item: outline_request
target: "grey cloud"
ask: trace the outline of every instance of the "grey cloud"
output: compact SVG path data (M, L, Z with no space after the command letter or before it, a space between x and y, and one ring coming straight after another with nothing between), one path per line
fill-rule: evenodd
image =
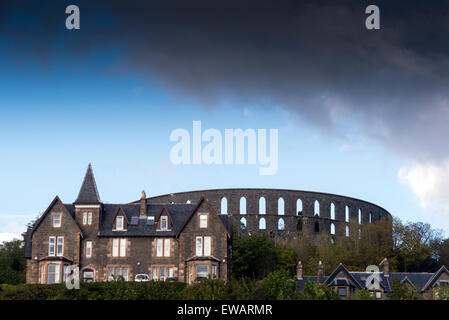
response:
M10 14L17 9L16 1L8 0L9 10L2 10L4 19L0 26L0 34L6 36L14 35L12 48L21 49L23 54L48 62L66 54L76 59L83 59L92 51L118 47L124 54L119 66L120 72L142 72L159 80L166 89L180 97L195 98L206 106L213 107L229 97L243 106L250 103L259 103L265 107L282 106L306 122L332 134L346 131L338 121L339 117L357 119L366 134L387 147L414 160L440 161L449 157L446 139L449 135L449 5L444 1L432 1L432 5L421 1L375 1L381 10L381 31L369 31L364 28L364 9L370 2L364 1L148 1L144 3L135 1L78 1L82 13L81 32L70 34L63 30L65 2L41 8L30 6L24 12L37 12L38 18L32 21L33 27L24 27L15 23ZM56 50L56 44L67 49L63 52Z

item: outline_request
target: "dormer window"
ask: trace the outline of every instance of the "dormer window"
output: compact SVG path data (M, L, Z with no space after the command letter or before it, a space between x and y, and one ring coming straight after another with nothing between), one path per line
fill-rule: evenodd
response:
M162 216L161 219L161 228L159 229L163 230L167 230L168 228L168 217L166 216Z
M61 214L55 214L53 217L53 227L57 228L61 227Z
M116 230L124 230L124 217L122 216L118 216L116 220Z

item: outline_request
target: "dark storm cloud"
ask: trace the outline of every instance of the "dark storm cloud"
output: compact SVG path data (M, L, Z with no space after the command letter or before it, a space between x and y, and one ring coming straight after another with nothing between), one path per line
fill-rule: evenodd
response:
M429 160L438 161L449 157L447 142L449 135L449 8L447 1L328 1L163 1L58 1L56 5L45 1L24 1L21 8L18 1L8 0L0 5L0 35L9 41L15 59L35 58L47 64L56 59L83 59L92 51L113 48L119 48L124 56L118 65L120 72L137 71L155 77L171 92L181 97L192 97L209 107L216 107L226 98L241 105L258 104L268 107L280 106L290 111L305 123L316 126L332 134L345 133L346 119L357 120L364 133L414 160ZM69 4L78 4L81 10L81 30L73 32L64 30L65 8ZM377 4L381 11L381 31L368 31L365 27L365 7L370 4Z

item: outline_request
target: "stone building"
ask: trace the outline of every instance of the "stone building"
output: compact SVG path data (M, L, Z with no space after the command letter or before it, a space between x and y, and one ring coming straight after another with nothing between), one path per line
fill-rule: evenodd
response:
M190 283L204 277L228 279L229 269L230 245L230 229L226 217L218 215L204 197L193 203L158 203L147 200L144 191L139 202L127 204L108 204L101 202L90 163L77 198L73 204L64 204L57 195L47 209L26 233L25 255L27 263L26 283L57 283L65 280L68 265L74 265L79 267L81 277L86 281L106 281L121 275L125 280L133 280L136 274L148 274L151 279L164 280L171 278Z

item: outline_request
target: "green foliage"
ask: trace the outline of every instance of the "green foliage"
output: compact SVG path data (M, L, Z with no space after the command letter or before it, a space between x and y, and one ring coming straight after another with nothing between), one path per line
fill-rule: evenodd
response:
M392 281L392 291L386 295L389 300L418 300L420 297L417 291L413 286L406 282L401 284L401 282L398 278L394 278Z
M304 286L304 290L300 291L296 291L295 298L298 300L340 300L340 298L335 291L328 287L323 285L319 285L315 282L308 279Z
M233 237L232 244L231 277L238 279L244 277L260 279L265 277L276 268L276 250L274 242L265 235L263 234L255 234L245 237L241 237L235 232Z
M359 300L372 300L373 298L370 291L366 289L360 289L362 290L358 290L357 293L356 299Z
M3 244L0 244L0 284L17 284L25 282L26 266L24 255L24 250L23 241L17 240L7 242L3 242Z
M262 280L262 285L265 294L265 298L271 300L282 300L291 299L296 291L297 285L297 281L291 277L287 270L282 269L273 272L269 274L266 278Z
M218 279L203 279L198 283L187 287L184 293L184 298L191 300L219 300L226 299L228 295L229 289L225 281Z

